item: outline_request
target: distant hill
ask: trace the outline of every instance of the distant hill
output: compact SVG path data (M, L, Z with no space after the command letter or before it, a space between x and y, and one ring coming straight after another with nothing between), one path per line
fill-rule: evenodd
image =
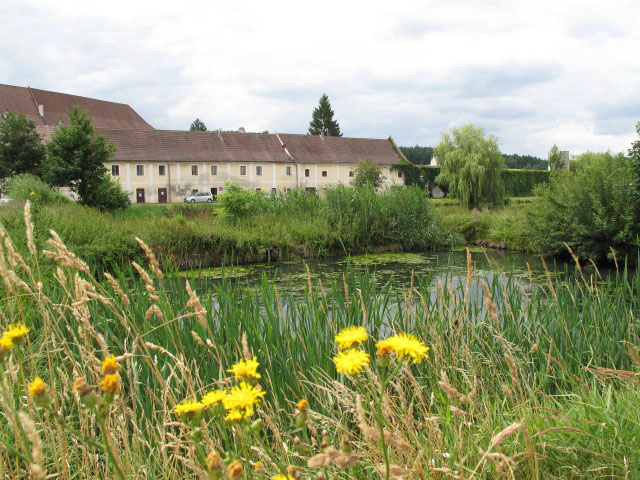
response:
M547 161L537 157L529 155L508 154L503 154L505 165L506 168L515 169L532 169L547 170ZM401 146L400 149L407 159L414 164L419 165L426 165L430 164L433 154L433 147L415 145L411 147Z

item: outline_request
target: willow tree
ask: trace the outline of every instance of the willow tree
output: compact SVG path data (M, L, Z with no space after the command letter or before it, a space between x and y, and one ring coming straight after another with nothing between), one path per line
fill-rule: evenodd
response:
M501 204L503 199L503 186L501 180L501 170L503 166L503 158L498 148L498 138L492 135L487 136L482 128L467 124L442 134L441 143L434 149L441 169L436 182L446 185L451 196L460 200L464 206L469 208L481 205L491 204L496 205Z

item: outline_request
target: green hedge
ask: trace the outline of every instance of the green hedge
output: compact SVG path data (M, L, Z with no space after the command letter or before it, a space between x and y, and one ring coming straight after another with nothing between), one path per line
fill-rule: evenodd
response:
M536 185L548 182L549 178L549 171L543 170L502 169L502 177L505 188L505 195L515 197L525 197L533 195L533 190ZM438 186L445 194L449 191L445 185L438 184L435 180L440 172L440 166L435 166L415 165L408 162L400 162L393 165L393 168L402 172L405 185L416 185L423 189L427 189L431 190L434 186Z

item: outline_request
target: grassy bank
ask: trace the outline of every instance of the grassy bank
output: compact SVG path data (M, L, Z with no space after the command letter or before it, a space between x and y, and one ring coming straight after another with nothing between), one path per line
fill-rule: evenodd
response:
M25 340L3 357L6 385L0 420L4 434L0 446L0 465L7 478L29 478L28 467L64 478L117 478L116 464L128 478L217 478L205 472L200 454L225 451L230 478L272 478L282 465L294 465L302 478L370 479L386 477L375 472L386 458L394 465L392 478L526 479L636 478L640 473L639 349L640 273L621 274L604 286L593 277L567 281L554 280L527 295L514 279L486 283L482 298L466 294L472 284L485 282L469 267L467 283L444 285L432 296L428 279L416 279L409 291L395 292L347 269L343 282L325 286L309 280L306 298L283 297L266 278L257 290L242 290L227 282L193 292L174 276L163 274L152 256L141 281L132 281L133 269L122 270L113 281L96 280L57 242L47 247L59 268L55 278L38 276L43 251L20 258L9 242L2 245L2 324L21 322L31 328ZM346 326L362 326L377 340L397 332L415 333L430 349L429 358L416 365L392 357L389 372L398 369L379 404L364 378L380 393L380 378L390 374L378 364L372 339L361 346L372 358L371 368L352 376L337 375L332 357L338 352L333 337ZM214 412L195 422L175 415L172 410L183 399L198 399L209 390L231 388L228 370L239 358L255 356L260 364L260 384L266 393L255 413L242 423L219 423ZM71 389L75 378L84 377L93 395L103 377L101 362L109 353L120 357L119 396L108 401L102 424ZM37 374L49 385L50 414L42 411L24 389ZM308 419L300 423L295 404L303 397L309 402ZM323 453L334 458L324 466L308 467L309 458ZM380 418L386 441L384 449L371 427ZM14 422L18 409L23 412L24 436ZM230 460L241 462L243 472L231 471ZM340 463L329 445L345 451ZM264 463L264 473L253 473L256 461ZM246 427L259 417L263 422L252 430ZM102 431L111 451L104 454Z

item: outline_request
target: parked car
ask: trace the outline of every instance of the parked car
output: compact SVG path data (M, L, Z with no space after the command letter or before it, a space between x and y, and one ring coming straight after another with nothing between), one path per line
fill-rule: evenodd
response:
M214 198L212 193L208 192L199 192L195 194L185 198L184 201L190 203L199 203L206 202L210 203L214 202Z

